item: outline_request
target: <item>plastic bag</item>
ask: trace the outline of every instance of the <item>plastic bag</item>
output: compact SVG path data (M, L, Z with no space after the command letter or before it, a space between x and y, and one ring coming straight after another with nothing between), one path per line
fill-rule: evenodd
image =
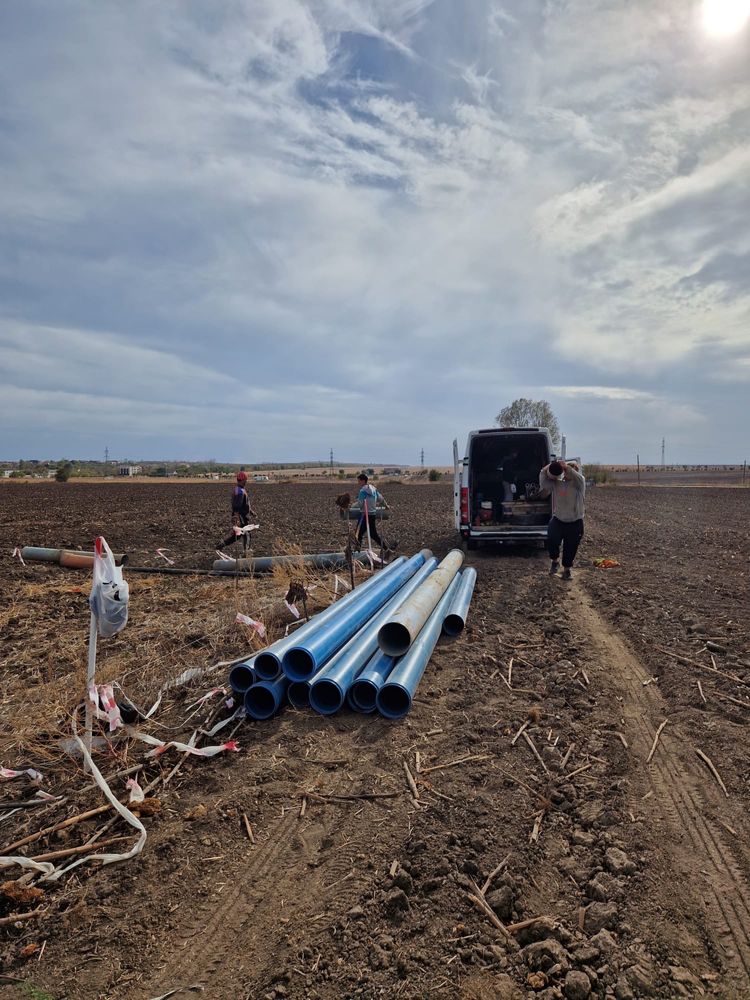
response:
M109 638L120 632L127 622L129 591L128 585L124 579L122 569L116 566L112 552L103 536L96 538L93 569L93 584L89 599L89 605L96 620L98 635Z

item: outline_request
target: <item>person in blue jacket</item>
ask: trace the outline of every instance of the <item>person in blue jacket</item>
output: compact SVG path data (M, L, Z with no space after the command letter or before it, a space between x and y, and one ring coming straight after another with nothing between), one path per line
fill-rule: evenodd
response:
M380 537L377 528L377 521L374 513L379 502L387 509L388 505L381 493L369 483L367 474L361 473L357 478L359 489L358 495L353 508L362 510L362 512L358 521L356 536L358 545L361 546L363 539L367 532L368 520L369 522L369 532L371 540L384 548L388 547ZM364 515L367 510L367 519Z

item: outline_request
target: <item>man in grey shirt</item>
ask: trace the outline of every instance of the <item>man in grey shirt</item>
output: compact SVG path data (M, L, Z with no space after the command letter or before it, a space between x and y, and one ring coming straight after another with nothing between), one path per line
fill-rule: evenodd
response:
M552 496L552 516L547 530L548 548L551 561L550 574L555 576L559 569L560 550L562 546L562 579L571 580L571 568L584 531L585 479L574 462L569 464L562 460L557 460L544 467L539 474L540 497Z

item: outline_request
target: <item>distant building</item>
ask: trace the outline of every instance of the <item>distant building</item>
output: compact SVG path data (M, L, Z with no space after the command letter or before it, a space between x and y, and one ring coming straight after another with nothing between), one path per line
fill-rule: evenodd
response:
M395 467L384 467L382 474L385 475L401 475L403 471L399 468Z
M142 471L142 467L137 465L120 465L118 468L118 475L122 477L130 477L139 475Z
M268 475L258 474L253 476L253 481L257 483L268 482L270 481Z
M4 470L3 471L3 477L6 478L10 478L13 473L14 469L6 469Z

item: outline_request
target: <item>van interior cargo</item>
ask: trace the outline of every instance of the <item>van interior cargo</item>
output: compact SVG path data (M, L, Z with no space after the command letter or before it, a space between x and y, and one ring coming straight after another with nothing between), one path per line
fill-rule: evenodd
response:
M540 470L549 462L546 437L542 434L480 434L472 439L469 467L471 471L470 492L471 504L470 515L472 528L491 528L500 525L545 525L550 518L550 500L538 498L539 489L538 480Z

